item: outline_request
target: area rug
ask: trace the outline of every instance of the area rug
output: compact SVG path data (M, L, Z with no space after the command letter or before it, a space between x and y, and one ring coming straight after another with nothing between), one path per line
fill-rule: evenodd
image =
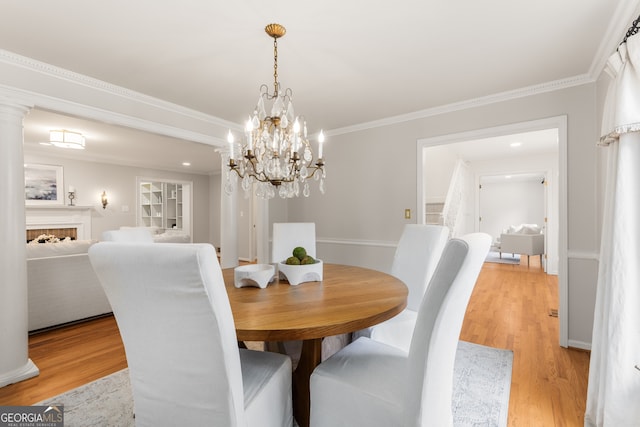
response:
M513 358L513 352L460 341L456 356L452 405L455 427L501 427L507 425L507 421ZM69 427L131 427L135 425L133 414L133 405L128 370L125 369L36 404L37 405L64 405L64 426Z
M509 253L503 253L501 258L499 252L490 251L486 257L485 262L495 263L508 264L520 264L520 255L518 254L513 255Z
M454 372L454 382L452 404L454 426L465 427L500 427L507 426L508 411L513 359L513 352L509 350L503 350L471 343L459 341L456 357Z

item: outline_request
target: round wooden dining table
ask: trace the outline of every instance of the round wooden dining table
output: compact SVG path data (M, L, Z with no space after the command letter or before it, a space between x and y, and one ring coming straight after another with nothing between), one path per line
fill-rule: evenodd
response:
M310 405L309 386L310 375L321 360L322 338L352 332L380 323L393 317L406 307L408 291L404 283L391 275L374 270L352 266L333 264L323 264L323 281L302 283L295 286L289 285L287 281L276 279L264 289L253 287L235 288L234 283L234 268L223 269L223 275L234 319L238 341L278 341L303 340L302 351L298 365L293 374L293 405L295 418L301 427L308 426Z

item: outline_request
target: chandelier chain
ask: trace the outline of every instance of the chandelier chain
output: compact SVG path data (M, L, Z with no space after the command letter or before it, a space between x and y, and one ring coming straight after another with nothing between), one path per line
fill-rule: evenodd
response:
M277 63L278 57L277 43L277 39L278 38L274 37L274 97L277 97L279 92L278 74L277 71L278 67Z

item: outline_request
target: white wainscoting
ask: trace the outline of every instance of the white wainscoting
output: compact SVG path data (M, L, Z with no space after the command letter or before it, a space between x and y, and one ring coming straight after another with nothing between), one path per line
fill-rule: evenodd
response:
M571 279L568 291L569 310L568 335L568 346L585 350L591 350L592 334L597 286L597 278L599 266L599 253L590 251L584 251L568 250L568 274Z
M358 266L388 273L390 272L394 254L398 242L350 239L316 238L316 246L317 258L322 259L326 263L333 263Z

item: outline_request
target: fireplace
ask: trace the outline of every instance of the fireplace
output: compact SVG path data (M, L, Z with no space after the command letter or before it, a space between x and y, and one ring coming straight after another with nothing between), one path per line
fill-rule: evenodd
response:
M62 240L68 237L72 240L77 240L77 228L66 227L64 228L52 228L30 229L26 229L26 239L27 243L35 239L42 234L51 235L55 236L61 240Z
M41 234L52 234L61 239L68 236L74 239L81 240L89 240L92 238L91 233L91 213L93 207L53 205L45 206L26 206L26 214L25 218L27 234L27 240L31 240Z

